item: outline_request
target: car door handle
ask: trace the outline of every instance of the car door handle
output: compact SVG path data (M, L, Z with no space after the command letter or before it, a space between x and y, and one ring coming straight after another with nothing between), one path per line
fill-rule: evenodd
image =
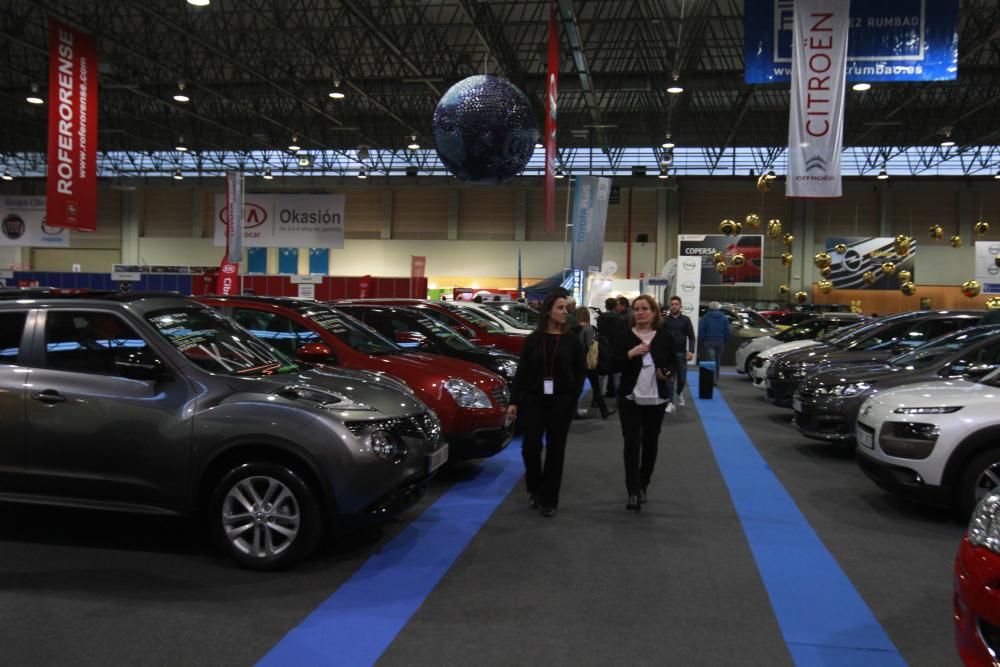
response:
M53 404L65 402L66 398L60 394L55 390L45 390L41 392L33 394L31 398L47 404Z

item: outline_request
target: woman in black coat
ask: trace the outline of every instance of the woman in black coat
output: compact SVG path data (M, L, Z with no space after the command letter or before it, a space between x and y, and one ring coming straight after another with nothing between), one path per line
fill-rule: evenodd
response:
M624 443L624 458L626 485L628 494L627 510L639 512L646 499L646 493L654 468L658 451L658 440L669 394L667 384L678 370L674 342L669 332L660 329L661 313L655 298L642 294L632 302L632 327L616 339L612 357L613 371L622 373L617 393L620 420Z
M587 373L584 349L577 335L566 331L567 309L566 291L561 289L550 292L543 301L538 327L526 338L512 386L508 413L513 419L519 416L522 428L522 454L526 470L525 479L531 507L538 508L545 517L554 517L558 505L567 435L574 416ZM545 442L544 466L542 461L543 437Z

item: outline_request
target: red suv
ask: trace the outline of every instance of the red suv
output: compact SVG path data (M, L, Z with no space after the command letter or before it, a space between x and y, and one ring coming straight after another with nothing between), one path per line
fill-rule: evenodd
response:
M230 297L206 296L196 298L200 302L220 310L255 335L287 355L308 363L328 364L353 369L383 373L408 385L419 399L434 410L440 420L452 459L468 459L492 456L505 448L512 436L512 427L506 416L509 393L505 382L498 376L472 363L442 356L404 350L361 322L322 303L285 298L244 296Z
M525 335L508 333L485 317L470 308L451 308L439 302L415 299L387 299L354 299L338 301L338 304L364 303L403 306L417 308L434 319L456 330L472 343L479 345L491 345L519 356L524 344Z

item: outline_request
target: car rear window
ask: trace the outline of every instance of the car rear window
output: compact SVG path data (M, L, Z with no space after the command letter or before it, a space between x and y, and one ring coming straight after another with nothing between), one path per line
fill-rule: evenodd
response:
M15 364L18 358L27 312L6 312L0 314L0 364L7 365Z

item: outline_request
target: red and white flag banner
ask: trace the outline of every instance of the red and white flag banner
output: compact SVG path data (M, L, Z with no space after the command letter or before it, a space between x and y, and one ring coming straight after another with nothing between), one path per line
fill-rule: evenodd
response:
M557 154L556 138L557 128L556 118L557 114L557 99L559 64L559 29L556 5L553 1L550 6L550 13L548 29L548 64L545 111L545 158L544 205L544 228L547 233L554 233L556 229L555 218L555 177Z
M98 100L97 46L94 37L49 18L49 93L48 154L46 224L52 227L64 227L84 231L95 231L97 214L97 179L96 175Z
M215 293L224 296L233 296L241 293L239 281L239 263L235 262L230 262L226 257L221 262L217 280Z
M849 0L795 0L793 15L793 45L786 195L790 197L825 198L842 196L841 179L841 154L843 143L844 111L849 14Z

